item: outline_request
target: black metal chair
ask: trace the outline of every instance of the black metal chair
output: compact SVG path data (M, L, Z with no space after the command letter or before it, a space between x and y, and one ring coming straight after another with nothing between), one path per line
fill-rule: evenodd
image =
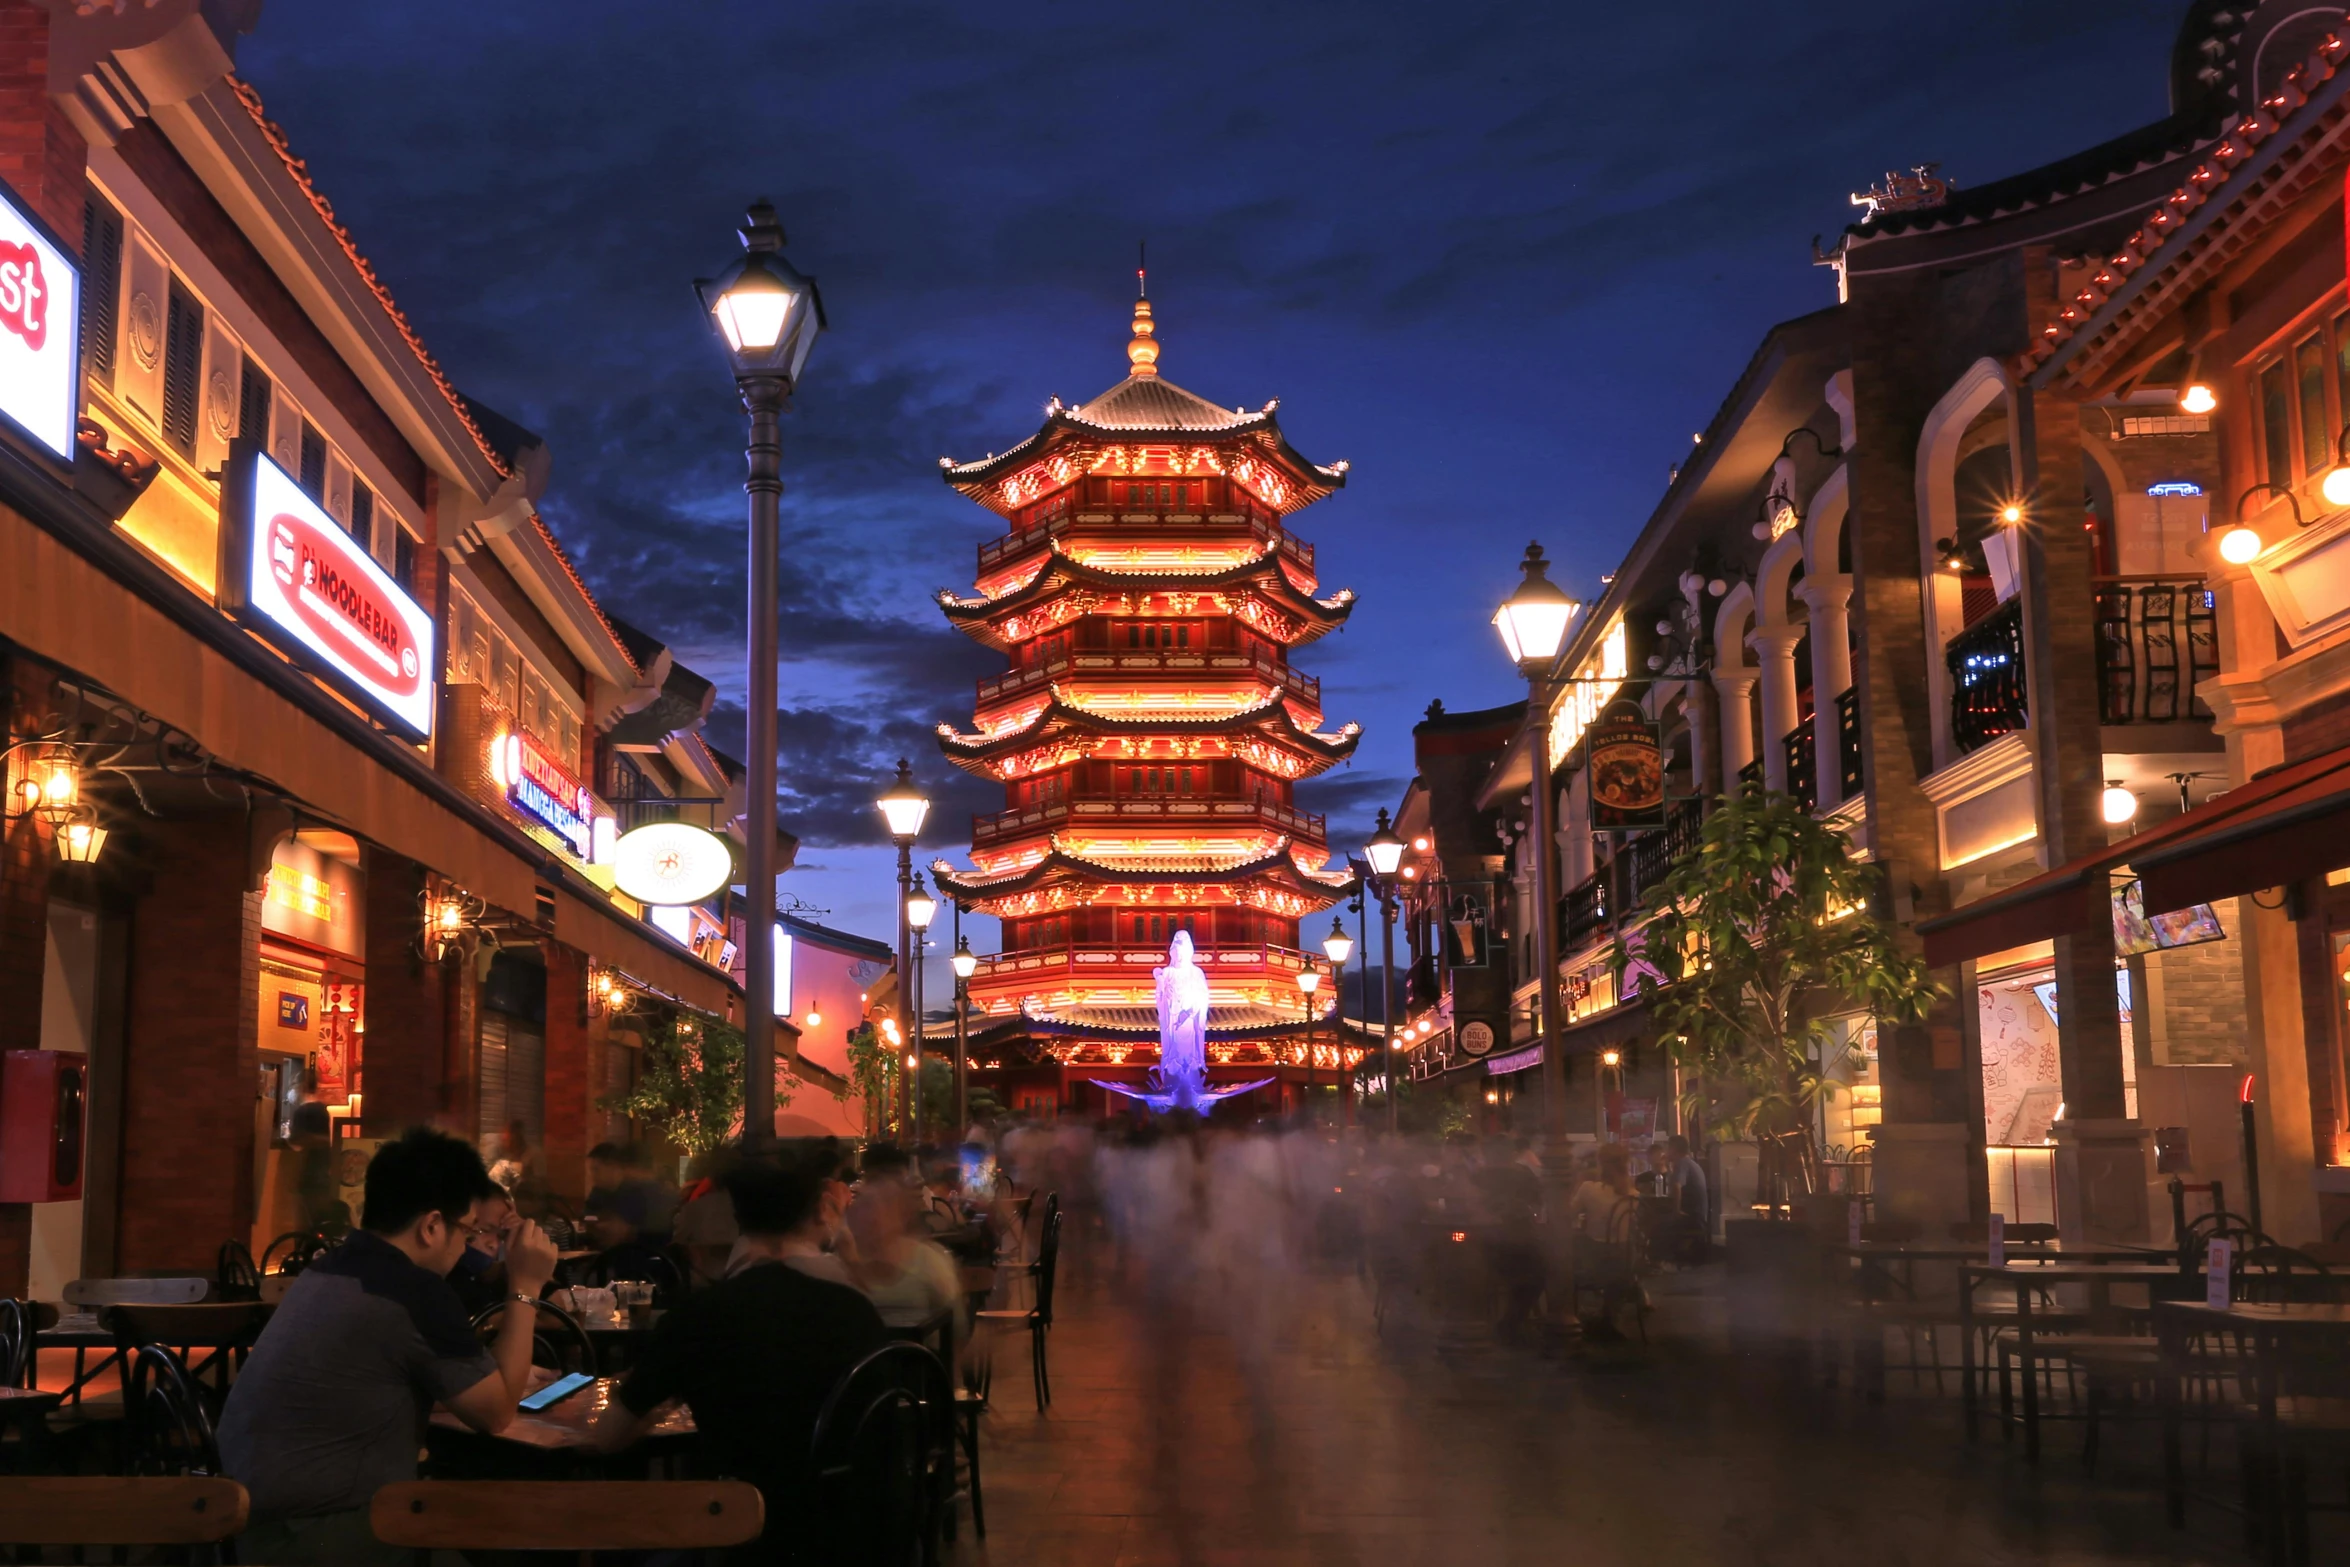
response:
M125 1365L140 1345L170 1346L192 1385L216 1412L225 1402L231 1381L265 1326L272 1309L256 1301L153 1305L118 1304L102 1308L101 1319L114 1335Z
M534 1324L532 1364L563 1373L582 1372L592 1375L601 1374L601 1362L593 1341L580 1320L551 1299L540 1298L536 1303L538 1321ZM481 1310L472 1320L473 1329L485 1344L494 1341L502 1315L512 1302L499 1301Z
M834 1531L835 1558L846 1567L930 1567L938 1561L941 1536L951 1519L951 1490L955 1445L952 1388L946 1365L921 1345L895 1342L871 1353L841 1377L819 1411L810 1443L826 1525Z
M216 1256L216 1297L222 1301L256 1301L261 1299L261 1274L248 1247L242 1242L233 1239L223 1243Z
M30 1303L0 1296L0 1387L21 1388L33 1385L30 1373L33 1368L35 1323Z
M124 1394L125 1426L125 1472L132 1476L218 1475L220 1466L213 1422L196 1387L176 1353L160 1344L146 1344L130 1352Z
M975 1314L975 1324L1000 1328L1025 1327L1029 1332L1032 1351L1032 1370L1038 1412L1043 1412L1051 1402L1046 1343L1053 1320L1054 1294L1062 1219L1056 1201L1048 1200L1037 1261L1034 1265L1035 1303L1027 1308L984 1310Z
M258 1269L262 1274L279 1273L289 1276L297 1275L333 1244L327 1235L318 1230L290 1231L277 1237L266 1247Z

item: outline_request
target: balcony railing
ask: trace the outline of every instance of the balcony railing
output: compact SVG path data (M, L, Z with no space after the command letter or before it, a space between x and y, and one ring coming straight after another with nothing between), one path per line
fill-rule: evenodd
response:
M1970 752L2000 736L2024 728L2027 715L2025 666L2020 599L2007 601L1950 640L1944 651L1951 682L1951 732L1954 745L1962 753Z
M1640 908L1648 891L1667 877L1675 860L1696 846L1702 829L1702 806L1696 799L1685 799L1668 804L1665 826L1635 837L1618 858L1623 867L1622 901L1626 911Z
M1032 829L1063 826L1073 818L1086 821L1114 820L1124 823L1213 831L1263 825L1317 845L1326 843L1326 823L1323 815L1299 811L1272 801L1224 800L1177 796L1169 798L1059 801L1044 805L1013 808L972 818L974 846Z
M1836 698L1840 800L1848 801L1859 798L1864 788L1859 703L1856 686L1847 689Z
M1609 922L1611 902L1608 887L1612 872L1612 865L1602 865L1592 876L1567 892L1561 900L1561 925L1563 944L1572 945L1605 928Z
M1416 1011L1437 1006L1442 999L1442 971L1437 955L1431 952L1414 961L1406 973L1405 994L1407 1008Z
M1250 537L1269 542L1310 574L1314 569L1316 547L1287 533L1276 521L1252 511L1246 513L1200 514L1152 512L1066 512L977 547L978 574L984 578L993 568L1075 528L1111 532L1173 529L1223 533L1245 524Z
M1800 803L1806 811L1815 810L1818 802L1816 729L1813 721L1807 717L1782 738L1786 770L1786 792Z
M1166 964L1168 957L1165 945L1081 942L982 957L973 978L974 987L986 987L989 981L1019 980L1022 984L1041 984L1057 980L1079 982L1150 981L1152 967ZM1208 972L1212 982L1223 976L1238 981L1268 976L1291 979L1306 967L1327 972L1329 964L1322 954L1252 943L1224 949L1203 943L1195 948L1195 961ZM1286 999L1296 994L1293 982L1286 991L1276 991Z
M2193 691L2198 682L2218 672L2215 598L2201 578L2110 577L2097 579L2096 598L2100 724L2111 725L2207 720L2212 716Z

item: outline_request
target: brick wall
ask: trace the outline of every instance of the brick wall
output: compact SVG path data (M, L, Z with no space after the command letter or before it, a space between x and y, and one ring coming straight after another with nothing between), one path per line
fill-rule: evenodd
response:
M78 254L86 185L86 144L49 97L49 6L39 0L0 0L0 175L59 235L69 252Z
M48 830L29 815L0 829L0 998L0 1050L39 1048L41 1036L41 1011L47 936L46 899L52 863ZM0 740L14 741L18 713L46 710L47 677L34 666L0 658ZM29 1270L30 1206L0 1204L0 1294L22 1294ZM0 778L0 789L13 784L13 778Z
M261 895L248 871L248 831L240 818L212 817L152 824L149 840L150 885L133 912L124 1076L118 1255L123 1270L170 1268L210 1273L222 1241L246 1238L255 1219L254 1162Z
M362 1055L364 1124L368 1137L388 1137L411 1125L434 1124L440 1112L444 1014L443 967L423 961L415 948L423 873L414 861L370 845L366 855L366 1029Z
M572 948L550 941L543 944L547 980L544 1037L544 1151L546 1176L556 1192L575 1200L586 1196L585 1152L596 1141L602 1115L594 1109L602 1045L592 1035L586 1011L587 956Z
M2231 939L2147 954L2144 960L2152 978L2159 974L2161 1013L2154 1057L2157 1064L2232 1064L2250 1068L2249 1029L2245 1003L2239 900L2224 900L2215 907Z

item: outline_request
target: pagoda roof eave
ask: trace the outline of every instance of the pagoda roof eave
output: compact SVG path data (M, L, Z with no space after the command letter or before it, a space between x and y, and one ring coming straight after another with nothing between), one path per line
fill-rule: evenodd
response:
M939 461L943 481L972 500L1007 515L1018 507L1001 502L994 489L1003 479L1060 448L1071 445L1105 446L1162 445L1204 446L1246 444L1266 452L1286 469L1297 487L1287 499L1272 506L1284 516L1328 497L1346 484L1349 463L1319 464L1299 453L1282 435L1270 405L1254 414L1238 415L1230 425L1206 429L1177 426L1123 427L1091 423L1067 408L1055 408L1038 431L1005 452L961 464L943 456Z
M937 598L948 621L978 636L990 632L999 617L1021 613L1073 586L1120 593L1202 592L1247 585L1260 587L1282 608L1315 625L1317 636L1347 621L1356 598L1351 589L1341 589L1329 599L1318 599L1296 587L1276 552L1207 572L1154 571L1118 572L1075 560L1061 551L1056 540L1044 564L1022 586L995 598L966 599L943 589Z
M1069 705L1055 694L1025 726L985 736L965 736L942 724L938 730L941 749L952 758L984 761L1048 738L1055 722L1069 730L1100 735L1146 733L1172 728L1186 735L1236 732L1273 725L1280 739L1315 757L1332 762L1347 759L1360 741L1360 726L1350 723L1329 737L1300 726L1281 692L1258 706L1196 719L1160 710L1129 718Z
M1249 861L1224 865L1178 866L1155 864L1121 865L1075 854L1056 846L1032 864L1001 875L965 872L942 858L933 862L932 872L939 884L968 898L998 898L1030 891L1055 879L1126 884L1232 882L1269 878L1287 882L1294 891L1312 897L1342 898L1351 892L1356 882L1352 873L1310 873L1297 864L1284 838L1271 852Z

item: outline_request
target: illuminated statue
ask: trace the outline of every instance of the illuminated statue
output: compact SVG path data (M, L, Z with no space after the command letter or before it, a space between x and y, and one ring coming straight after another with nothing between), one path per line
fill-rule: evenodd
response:
M1100 1086L1139 1100L1161 1113L1177 1109L1205 1115L1218 1101L1251 1091L1274 1080L1269 1078L1212 1090L1206 1084L1205 1034L1211 998L1205 975L1194 962L1191 934L1178 930L1171 943L1168 964L1154 971L1161 1060L1145 1088L1130 1088L1105 1080Z

